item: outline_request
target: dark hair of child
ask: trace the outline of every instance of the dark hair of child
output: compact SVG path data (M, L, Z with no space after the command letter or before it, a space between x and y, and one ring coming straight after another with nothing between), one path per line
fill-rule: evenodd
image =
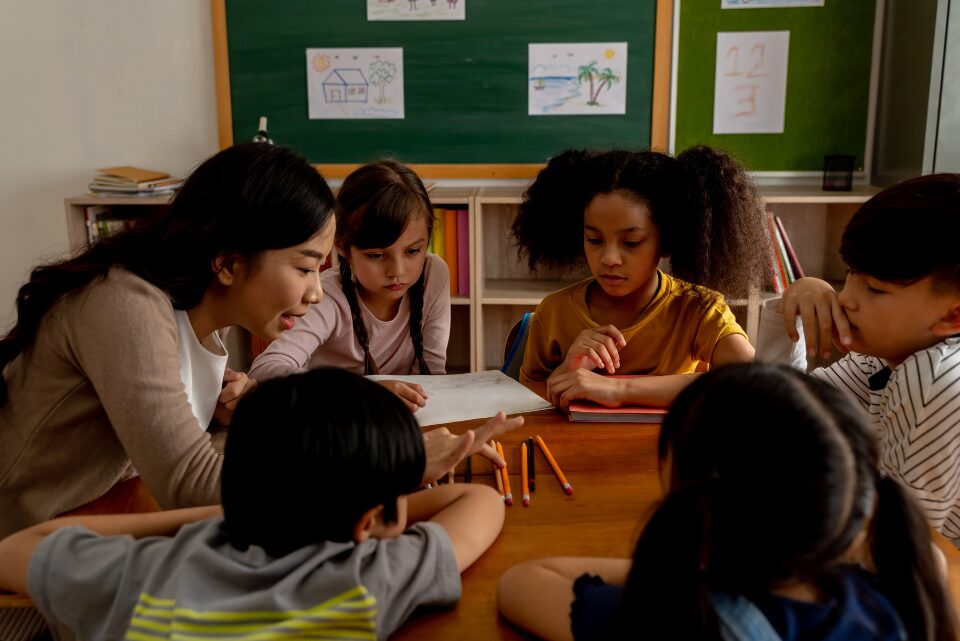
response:
M943 173L923 176L907 180L884 189L861 206L846 227L841 240L840 254L850 268L884 281L908 285L928 276L941 291L960 291L960 250L957 243L960 238L960 174Z
M732 156L708 146L695 146L674 157L656 151L600 150L569 150L551 159L528 189L512 228L521 256L525 251L531 271L541 264L551 267L565 267L583 263L583 212L595 196L614 192L648 206L661 237L661 255L670 257L671 273L686 281L730 295L746 296L751 285L759 286L768 268L768 242L761 198L742 166Z
M17 322L0 343L0 370L33 343L44 315L60 298L85 287L99 277L105 276L112 266L120 266L168 293L176 309L189 309L199 304L215 277L211 264L222 253L250 259L255 266L259 252L292 247L305 242L322 229L334 212L334 196L323 178L302 156L287 148L248 142L222 150L198 166L187 179L166 212L130 230L101 240L73 258L34 268L27 283L20 288L16 302ZM0 405L7 401L6 383L0 377Z
M338 194L339 213L336 237L336 245L340 254L339 266L342 289L350 305L355 336L365 355L365 374L378 374L378 368L370 354L368 336L360 311L350 265L344 257L352 246L361 249L390 247L400 237L409 222L421 218L427 219L428 239L433 231L433 212L427 190L418 176L403 164L389 159L361 166L346 178ZM425 274L426 269L408 291L410 299L410 318L409 329L420 374L430 374L429 369L424 359L422 330Z
M398 520L397 498L416 489L421 483L426 463L421 430L404 403L387 389L346 370L324 367L301 374L265 381L239 402L227 437L222 474L222 498L225 534L234 548L244 550L255 544L277 559L304 546L328 541L351 542L355 525L368 510L383 504L382 517L389 524Z
M721 640L721 632L709 592L717 591L750 596L796 579L812 582L822 590L829 587L859 534L867 528L866 542L880 591L891 601L911 639L956 641L955 612L941 579L925 518L896 481L877 474L877 445L861 414L832 386L784 366L753 363L726 366L704 374L679 394L661 428L659 458L670 461L670 491L649 519L638 541L613 638L629 638L642 628L646 639ZM721 416L736 417L719 426L716 419Z

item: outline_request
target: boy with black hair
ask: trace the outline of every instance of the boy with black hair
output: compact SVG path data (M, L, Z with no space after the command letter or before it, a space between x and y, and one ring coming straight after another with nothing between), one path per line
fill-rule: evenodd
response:
M805 369L807 356L831 354L831 345L848 354L836 363L811 372L842 390L867 412L880 440L880 470L900 480L915 495L932 525L960 547L960 245L960 174L933 174L905 181L877 193L856 212L844 231L839 251L849 268L844 288L838 295L828 283L811 277L797 280L780 299L766 302L762 314L757 358L772 360L788 360Z
M300 375L264 382L239 403L228 436L222 482L223 508L208 507L138 515L72 517L53 520L14 534L0 542L0 587L29 594L51 626L82 638L162 639L185 635L200 638L387 638L418 605L453 605L460 597L460 575L498 536L504 518L503 501L491 488L463 483L405 496L423 484L426 459L422 432L403 402L381 386L342 370L323 368ZM507 421L500 415L487 424L502 431Z

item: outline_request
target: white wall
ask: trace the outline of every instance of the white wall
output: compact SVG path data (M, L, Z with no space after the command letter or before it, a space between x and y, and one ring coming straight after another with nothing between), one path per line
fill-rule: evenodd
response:
M0 0L0 334L5 333L14 319L14 296L31 268L41 260L54 258L68 250L63 198L83 193L96 167L131 164L181 174L217 150L217 144L210 5L202 0Z

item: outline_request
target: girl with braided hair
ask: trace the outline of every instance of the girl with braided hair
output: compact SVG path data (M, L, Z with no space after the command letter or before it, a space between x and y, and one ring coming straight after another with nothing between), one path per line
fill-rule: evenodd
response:
M336 239L340 270L329 270L321 276L324 299L254 360L249 376L261 380L327 365L339 367L362 374L444 374L450 323L449 271L442 259L426 252L433 226L432 208L423 182L407 167L390 159L362 166L346 178L338 194L338 217ZM428 400L421 386L388 380L381 383L400 397L413 412Z

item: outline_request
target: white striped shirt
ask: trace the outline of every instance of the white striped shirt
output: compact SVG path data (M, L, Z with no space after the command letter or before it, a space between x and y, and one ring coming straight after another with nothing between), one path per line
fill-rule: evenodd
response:
M960 334L946 339L924 350L912 354L891 371L886 386L878 382L871 391L870 378L887 367L882 359L852 352L830 366L813 370L811 374L834 385L868 413L869 421L879 437L881 470L898 479L910 489L933 526L960 548ZM803 338L788 350L782 341L791 342L783 328L782 317L772 312L769 303L763 308L757 354L757 360L783 360L789 351L789 361L795 365L805 363Z

